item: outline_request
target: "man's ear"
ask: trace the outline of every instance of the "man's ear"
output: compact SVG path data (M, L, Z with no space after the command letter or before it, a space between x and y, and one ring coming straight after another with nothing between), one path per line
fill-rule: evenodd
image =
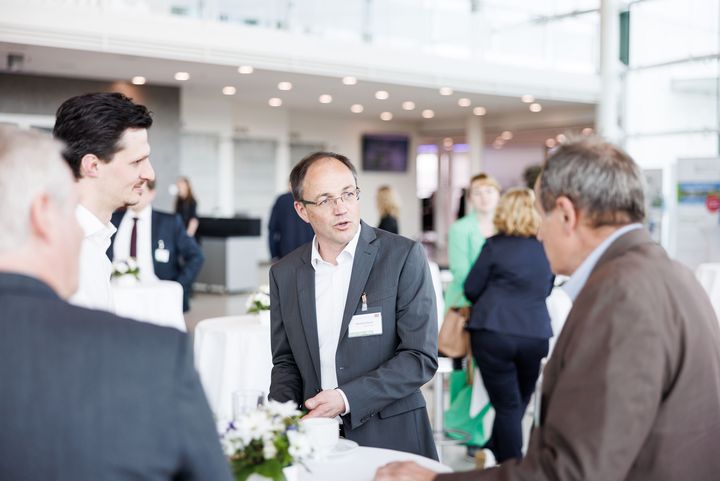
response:
M44 242L49 240L55 219L52 214L52 203L46 193L42 193L34 197L31 203L30 212L30 228L31 236Z
M81 178L89 177L93 178L98 176L98 173L101 161L96 155L92 154L85 154L82 158L80 162L80 172Z
M559 212L562 216L563 228L568 233L576 229L579 219L576 209L572 201L567 196L560 196L555 200L555 205Z
M306 208L306 206L300 202L296 201L294 203L294 207L296 211L296 212L300 217L301 219L307 223L310 223Z

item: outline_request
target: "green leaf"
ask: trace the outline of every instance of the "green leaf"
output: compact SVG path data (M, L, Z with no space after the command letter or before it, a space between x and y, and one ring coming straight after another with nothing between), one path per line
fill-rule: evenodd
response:
M282 466L276 459L271 459L257 466L256 467L255 472L260 475L265 476L274 480L275 481L286 481L282 472Z

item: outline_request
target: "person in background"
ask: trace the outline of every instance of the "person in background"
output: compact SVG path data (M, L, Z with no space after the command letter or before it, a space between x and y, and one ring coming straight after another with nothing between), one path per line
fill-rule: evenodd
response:
M112 266L105 253L116 228L110 223L111 214L119 208L138 203L143 193L145 182L154 179L155 175L150 159L150 146L148 142L148 130L154 122L146 106L137 104L121 93L91 93L67 99L57 110L53 135L65 144L63 155L77 181L80 194L80 202L77 208L77 218L85 233L80 260L80 280L79 288L71 300L73 304L112 311L114 307L110 282Z
M309 242L313 239L314 235L311 225L303 220L296 212L294 206L294 200L291 192L287 192L277 197L272 209L268 225L268 239L271 258L274 261L282 258L297 248Z
M553 276L542 246L536 238L540 217L533 205L534 195L532 189L514 188L506 192L501 198L494 215L495 235L487 239L477 260L468 274L464 286L465 297L473 304L467 328L470 332L472 352L495 413L491 437L485 445L483 465L490 465L510 459L522 457L522 419L538 377L541 361L548 353L548 340L552 335L551 322L545 300L553 288Z
M465 317L471 304L465 297L463 289L466 277L477 258L486 239L495 233L493 218L500 195L501 187L497 180L483 172L471 178L467 193L467 204L470 209L469 213L452 224L448 237L448 255L449 267L453 277L446 290L444 298L446 311L450 309L461 310ZM485 410L471 418L470 413L470 405L472 386L467 385L467 379L472 377L473 371L472 366L467 366L468 372L463 372L462 359L455 359L454 364L455 371L450 378L451 404L446 414L445 427L471 433L467 453L471 458L486 440L483 430L483 418Z
M46 133L0 125L0 273L0 420L0 480L108 481L231 481L232 477L220 445L213 418L193 363L192 348L184 332L122 318L109 313L75 306L65 302L78 287L80 255L84 234L76 216L79 189L61 155L61 145Z
M183 312L189 311L189 299L192 292L192 284L202 268L204 257L202 251L193 238L188 235L179 215L162 212L152 208L152 203L156 196L155 181L147 181L146 190L139 203L126 210L116 211L110 220L118 230L111 240L112 244L107 253L109 260L135 258L139 266L141 280L145 282L157 279L176 281L183 286Z
M380 221L378 228L395 234L399 234L398 220L400 208L399 201L396 193L393 188L387 185L384 185L378 188L376 199L377 206L380 216Z
M197 233L199 222L197 214L197 203L192 190L188 177L181 176L176 180L177 194L175 204L175 213L180 215L188 235L196 239L198 238Z
M527 188L532 190L534 187L537 179L541 173L542 169L542 165L537 164L526 167L523 172L523 179Z
M412 463L393 463L379 470L375 481L593 481L716 481L720 472L720 325L707 295L690 269L671 259L642 226L645 215L643 176L639 166L621 149L600 139L584 137L561 144L546 161L535 187L536 207L542 218L538 235L554 273L571 276L564 288L574 303L536 391L535 421L525 456L521 461L510 460L491 470L438 474Z

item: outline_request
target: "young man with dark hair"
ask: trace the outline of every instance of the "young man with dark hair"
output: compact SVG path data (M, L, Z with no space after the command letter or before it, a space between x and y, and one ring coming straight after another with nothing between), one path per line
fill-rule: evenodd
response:
M79 289L70 301L81 306L112 310L113 305L110 287L111 264L105 253L116 229L110 222L112 212L121 207L136 204L142 195L144 184L155 176L149 157L150 153L147 130L152 124L150 113L146 107L134 103L131 99L120 93L93 93L73 97L64 102L57 111L53 135L65 143L63 155L71 169L79 187L80 199L76 214L85 235L81 252Z

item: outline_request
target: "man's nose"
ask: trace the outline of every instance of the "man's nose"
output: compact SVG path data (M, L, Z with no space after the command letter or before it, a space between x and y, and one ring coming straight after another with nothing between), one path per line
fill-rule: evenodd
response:
M150 181L155 179L155 172L149 159L148 160L144 166L140 173L140 177L146 181Z

